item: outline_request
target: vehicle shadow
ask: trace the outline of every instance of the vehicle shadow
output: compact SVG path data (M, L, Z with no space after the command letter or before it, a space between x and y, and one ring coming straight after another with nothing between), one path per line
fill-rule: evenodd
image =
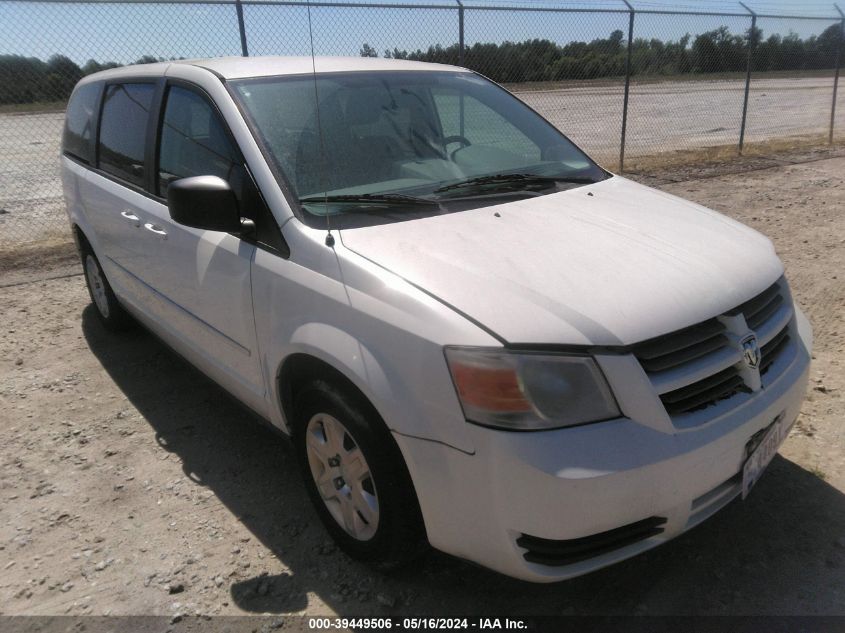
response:
M89 346L119 388L152 427L161 446L179 458L186 476L211 490L228 509L289 571L275 575L260 575L231 585L232 601L244 611L259 613L288 613L306 609L310 591L340 615L522 615L561 614L586 615L845 614L845 495L789 460L777 456L747 501L734 503L696 529L662 547L590 575L554 585L535 585L517 581L433 551L413 566L385 575L348 559L332 545L310 506L288 443L142 328L120 336L103 331L90 305L83 313L83 332Z

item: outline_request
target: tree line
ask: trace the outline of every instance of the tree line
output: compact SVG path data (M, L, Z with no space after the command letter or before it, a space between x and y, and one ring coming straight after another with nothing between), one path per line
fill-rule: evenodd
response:
M764 39L761 29L749 30L743 34L734 34L725 26L694 36L687 34L675 41L665 41L655 38L636 38L632 44L631 69L633 75L664 75L722 73L745 70L750 45L754 46L752 70L757 71L812 70L834 68L841 27L834 23L820 34L802 38L793 33L787 35L773 34ZM586 42L573 41L563 45L544 39L534 39L521 42L476 43L464 50L463 65L501 83L513 83L618 77L625 73L627 44L623 31L615 30L607 37ZM20 104L65 101L78 80L91 73L121 65L114 62L98 62L92 59L80 66L65 55L56 54L46 60L18 55L0 55L0 104ZM385 50L382 57L460 65L459 45L442 46L438 44L423 50ZM378 57L378 51L365 42L359 51L361 56ZM165 60L147 55L133 63L147 63Z
M52 56L46 61L37 58L18 55L0 55L0 104L17 104L59 102L67 99L76 83L84 76L98 71L122 66L115 62L100 63L92 59L81 66L66 56L58 54ZM143 56L133 63L151 63L165 60L149 56Z
M840 24L832 24L820 34L802 38L793 33L787 35L773 34L764 39L762 30L756 28L741 34L734 34L725 26L694 36L687 34L676 41L665 41L655 38L635 38L632 44L631 69L632 75L666 75L716 73L744 71L747 66L749 45L753 44L752 70L756 71L813 70L834 68L840 35ZM521 42L477 43L465 49L462 64L500 83L593 79L625 75L627 44L622 30L615 30L606 38L596 39L590 42L575 41L562 45L541 38ZM460 65L459 46L455 44L445 47L438 45L412 51L395 49L382 52L386 58ZM366 42L360 50L360 56L377 57L379 53Z

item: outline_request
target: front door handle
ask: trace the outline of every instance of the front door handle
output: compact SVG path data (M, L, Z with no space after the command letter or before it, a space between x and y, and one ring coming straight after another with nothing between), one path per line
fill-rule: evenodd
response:
M140 218L131 211L129 210L125 210L120 213L121 216L131 224L136 227L140 227Z
M150 223L145 223L144 228L153 233L159 236L163 239L167 239L167 232L158 225Z

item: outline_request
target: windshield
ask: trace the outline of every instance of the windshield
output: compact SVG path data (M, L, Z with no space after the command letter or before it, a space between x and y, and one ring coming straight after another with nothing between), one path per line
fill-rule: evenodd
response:
M470 72L390 72L380 71L317 74L309 75L258 78L231 81L234 94L277 173L310 216L393 213L405 210L419 215L480 207L503 195L540 195L603 179L608 175L562 134L509 92ZM315 103L315 88L319 99L319 118Z

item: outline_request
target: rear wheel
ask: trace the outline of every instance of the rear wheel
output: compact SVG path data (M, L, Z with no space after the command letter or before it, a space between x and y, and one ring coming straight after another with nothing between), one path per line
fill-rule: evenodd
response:
M423 550L424 530L413 486L398 448L383 423L373 411L352 394L323 381L315 381L304 390L297 400L294 431L297 456L308 491L323 524L342 550L354 558L377 564L385 568L392 568L413 558Z
M114 331L124 330L131 325L132 321L130 316L120 304L106 278L98 259L91 248L87 243L82 243L80 250L86 283L90 297L96 309L97 314L102 324L108 329Z

